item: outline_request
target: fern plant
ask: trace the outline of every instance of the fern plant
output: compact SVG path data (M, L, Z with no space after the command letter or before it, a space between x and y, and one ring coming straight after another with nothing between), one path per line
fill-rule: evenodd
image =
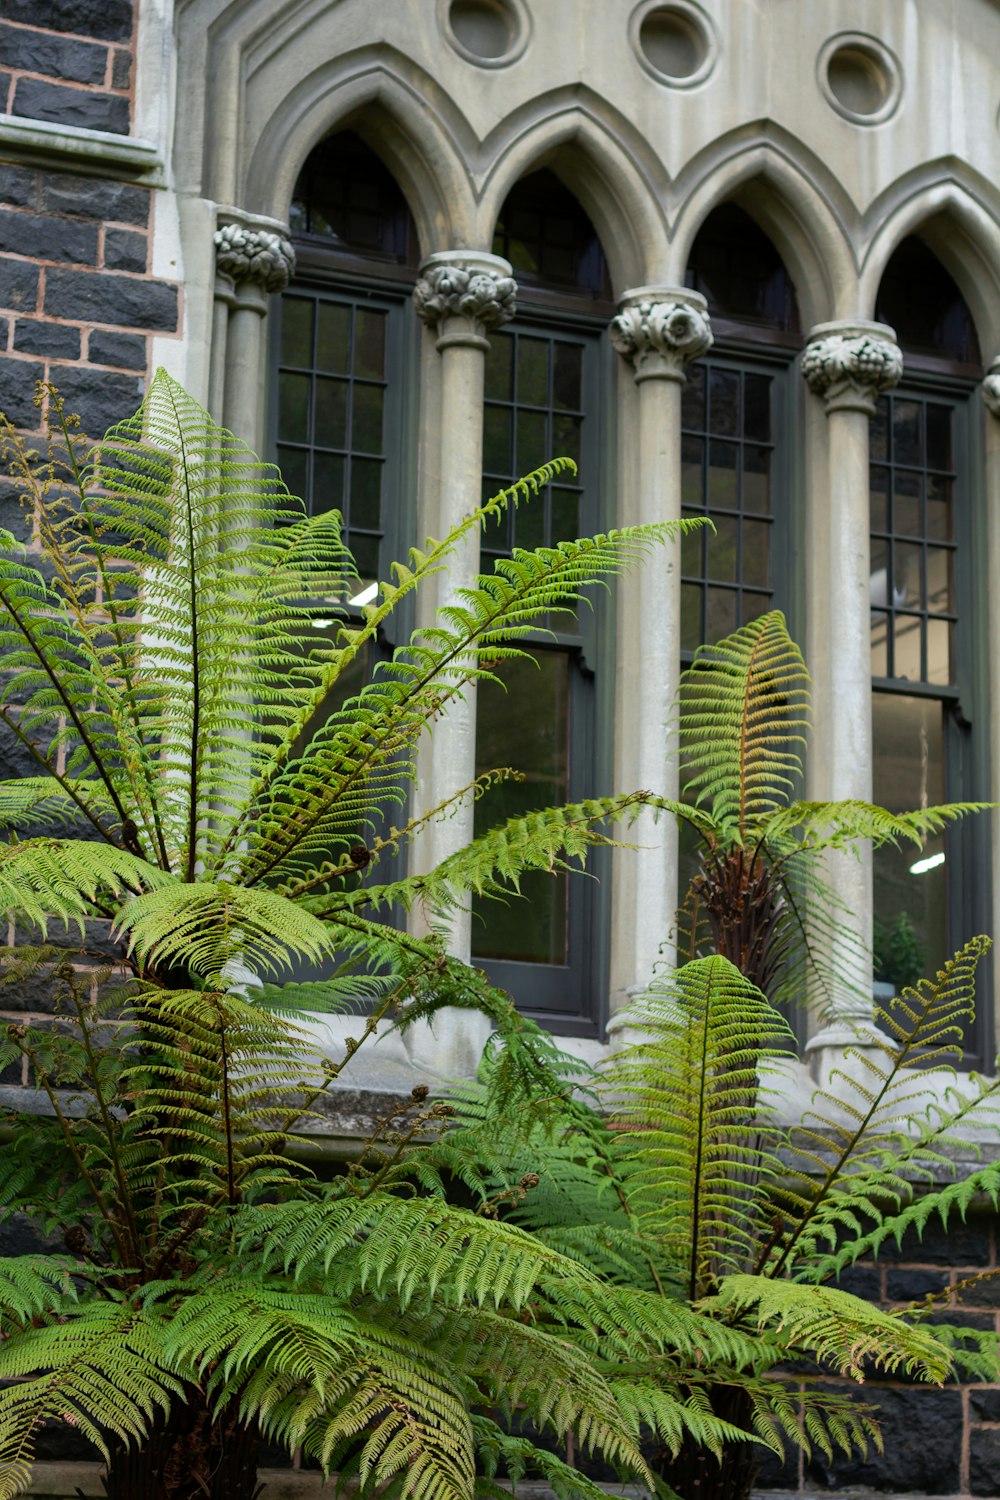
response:
M12 1024L0 1049L0 1066L23 1059L50 1112L18 1119L0 1168L0 1216L24 1212L42 1221L62 1249L0 1264L0 1498L21 1494L41 1423L69 1418L106 1458L105 1492L116 1500L246 1500L256 1494L257 1433L403 1500L459 1500L485 1488L502 1457L515 1473L534 1463L564 1494L586 1482L545 1452L506 1435L490 1414L514 1407L640 1471L638 1419L575 1343L535 1317L536 1302L560 1307L564 1325L599 1322L624 1343L670 1342L666 1326L637 1327L629 1307L574 1262L515 1228L414 1193L409 1147L448 1117L421 1089L379 1126L353 1166L326 1184L296 1161L295 1140L317 1099L383 1021L428 1013L443 1002L485 1005L507 1035L506 1087L527 1088L541 1065L506 1002L432 938L415 940L395 920L418 901L441 911L475 893L512 892L523 870L575 864L644 802L644 793L548 810L492 831L429 873L379 882L379 864L415 834L404 808L419 741L448 702L520 650L529 631L676 534L667 523L516 553L469 587L343 702L337 696L370 644L469 533L552 478L559 460L472 513L450 536L413 551L358 617L345 608L359 584L335 514L307 518L280 480L161 371L138 413L91 447L48 391L55 427L46 457L28 454L8 425L6 454L28 504L41 558L5 539L0 564L0 721L37 766L37 775L0 785L0 908L36 943L6 952L4 982L48 979L56 1001L52 1026ZM301 1013L369 1003L342 1063L312 1054ZM123 943L118 961L96 976L74 962L92 919L106 919ZM296 984L295 964L338 959L335 977ZM462 789L430 818L481 792L502 769ZM310 628L317 610L340 621L329 640Z
M869 1370L905 1371L914 1378L939 1382L957 1361L976 1374L996 1373L994 1340L925 1325L927 1307L889 1315L828 1284L849 1262L936 1213L963 1212L977 1190L996 1196L1000 1175L994 1166L916 1198L913 1185L945 1170L950 1135L969 1116L995 1124L1000 1085L975 1077L950 1091L930 1069L954 1067L973 1008L973 975L987 940L974 939L930 982L919 982L858 1041L864 1045L795 1126L783 1125L774 1109L776 1086L793 1047L787 1007L810 999L817 1008L862 992L870 1008L870 955L826 881L825 860L859 844L921 839L980 804L952 804L900 815L860 802L815 803L795 799L808 723L809 675L780 613L773 611L699 653L681 681L680 735L685 772L685 798L657 804L696 834L702 848L678 921L682 967L660 973L647 994L620 1017L628 1043L592 1081L593 1105L566 1099L559 1117L522 1126L500 1117L489 1091L466 1090L461 1127L436 1152L439 1170L460 1176L479 1198L608 1282L689 1312L701 1330L698 1359L682 1377L661 1360L628 1357L599 1340L585 1346L609 1380L626 1375L674 1404L680 1390L723 1425L726 1436L658 1428L657 1474L687 1500L735 1500L749 1492L761 1443L781 1452L786 1442L831 1452L879 1440L872 1410L831 1393L813 1369L860 1381ZM717 1354L720 1327L738 1340Z
M997 1204L1000 1165L984 1165L958 1181L950 1151L965 1124L1000 1130L1000 1083L973 1074L948 1084L973 1012L974 969L990 944L977 937L929 980L907 989L863 1054L852 1054L802 1118L789 1125L780 1115L781 1074L794 1040L783 1015L724 956L701 957L662 975L628 1013L630 1042L590 1081L593 1102L566 1097L556 1118L535 1119L527 1131L498 1114L482 1084L463 1090L455 1129L433 1153L438 1172L460 1176L483 1204L635 1301L685 1312L688 1334L669 1358L575 1330L570 1335L629 1407L639 1390L647 1413L661 1396L664 1412L645 1453L661 1482L685 1499L746 1500L764 1448L782 1455L788 1445L831 1455L881 1443L875 1406L851 1399L829 1384L830 1375L858 1384L879 1373L937 1384L956 1372L995 1381L1000 1367L995 1333L930 1323L934 1299L887 1312L834 1285L841 1270L937 1216L945 1223L983 1193ZM669 1416L682 1402L712 1418L712 1431L670 1428ZM680 1350L694 1354L683 1369Z
M679 724L684 790L681 801L659 803L692 835L697 852L694 871L682 900L675 931L681 960L713 952L725 956L775 1004L806 1005L819 1015L841 1005L853 1011L870 1009L872 955L867 936L854 932L852 917L829 880L829 859L848 858L862 847L911 842L918 846L959 817L982 810L986 803L951 803L899 814L859 800L809 801L798 795L810 716L810 683L805 663L780 611L769 612L719 642L702 646L681 679Z

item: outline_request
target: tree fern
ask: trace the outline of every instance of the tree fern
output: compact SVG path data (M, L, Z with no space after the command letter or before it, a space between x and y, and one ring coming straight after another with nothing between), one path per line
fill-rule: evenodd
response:
M309 518L279 477L160 371L137 414L91 445L50 390L54 429L47 452L36 460L7 426L6 454L31 516L41 558L0 537L0 720L35 763L36 775L0 786L0 909L45 946L5 956L4 982L51 979L55 1018L9 1026L0 1059L24 1067L50 1114L22 1118L0 1164L0 1217L28 1211L60 1239L65 1251L0 1273L0 1496L23 1489L39 1422L67 1412L108 1463L141 1490L143 1466L204 1452L200 1483L235 1432L252 1448L257 1429L357 1477L363 1489L429 1500L464 1500L474 1492L477 1444L487 1440L469 1410L522 1406L539 1428L592 1445L630 1473L645 1473L633 1420L571 1332L581 1320L638 1349L669 1337L643 1304L602 1298L593 1272L518 1227L447 1204L439 1167L419 1164L418 1143L447 1125L447 1105L415 1097L390 1111L337 1185L322 1187L299 1159L321 1097L381 1025L410 1024L448 1003L483 1008L499 1027L492 1090L542 1118L544 1090L569 1088L546 1043L530 1034L485 977L396 925L401 907L444 911L474 891L514 901L523 871L580 864L643 804L641 793L539 812L488 834L431 871L378 883L380 859L405 850L422 825L505 775L500 767L413 821L406 813L418 745L448 702L528 647L529 635L696 522L635 527L514 555L468 586L345 699L358 659L472 534L570 466L556 459L407 555L366 608L347 613L359 581L336 515ZM303 1012L369 1005L339 1061L315 1054ZM108 923L119 957L94 972L78 966L93 918ZM337 958L335 975L306 981L296 965ZM329 636L311 628L317 611L333 621Z

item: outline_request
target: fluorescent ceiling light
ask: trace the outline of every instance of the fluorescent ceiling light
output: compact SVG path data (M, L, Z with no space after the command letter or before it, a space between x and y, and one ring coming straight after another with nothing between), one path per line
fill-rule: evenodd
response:
M923 874L939 866L945 862L946 854L942 851L916 861L909 868L909 872L914 875Z
M378 581L372 583L357 595L348 600L349 605L360 607L369 604L377 597L379 586Z
M332 619L314 617L310 621L310 627L319 630L328 628L338 622Z

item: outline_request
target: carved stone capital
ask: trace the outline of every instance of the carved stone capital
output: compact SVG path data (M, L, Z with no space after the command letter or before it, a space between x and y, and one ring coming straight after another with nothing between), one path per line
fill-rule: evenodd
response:
M625 293L619 304L619 311L610 324L610 335L613 348L632 364L636 382L652 378L662 378L683 382L686 364L706 353L712 347L713 339L705 300L700 294L681 288L644 287Z
M897 384L903 372L903 360L892 329L885 325L865 322L845 323L822 324L813 329L801 360L802 373L812 391L825 399L827 412L838 410L852 410L872 415L879 395Z
M981 396L986 407L994 417L1000 419L1000 357L993 360L981 385Z
M248 281L256 283L266 292L280 292L287 286L294 269L295 257L293 248L289 240L280 234L261 228L254 228L236 223L225 223L217 229L214 236L217 271L235 284Z
M438 350L455 345L488 350L488 334L515 316L517 285L508 262L497 256L486 253L456 251L436 253L423 262L413 294L414 305L420 318L436 331Z

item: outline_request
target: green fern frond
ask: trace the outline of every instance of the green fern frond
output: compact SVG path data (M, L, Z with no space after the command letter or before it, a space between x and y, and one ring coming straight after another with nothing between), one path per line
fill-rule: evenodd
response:
M718 1276L749 1265L768 1209L760 1174L774 1171L779 1135L760 1096L761 1060L788 1055L789 1028L763 997L725 958L696 960L655 985L628 1013L629 1023L647 1038L615 1056L606 1072L608 1096L614 1102L617 1150L629 1165L626 1187L630 1207L643 1226L660 1234L680 1262L686 1260L691 1295L713 1284Z
M808 1286L784 1280L741 1274L724 1277L713 1296L702 1301L700 1309L711 1317L748 1320L757 1330L775 1336L788 1353L809 1355L838 1374L860 1382L871 1368L890 1374L899 1372L939 1384L951 1373L952 1361L947 1347L928 1329L908 1323L898 1312L889 1312L837 1288Z
M809 709L809 679L801 653L788 634L782 613L772 610L720 642L699 647L691 667L682 675L679 729L687 790L697 804L707 804L715 823L746 836L747 825L780 806L802 770L797 746L803 744Z

